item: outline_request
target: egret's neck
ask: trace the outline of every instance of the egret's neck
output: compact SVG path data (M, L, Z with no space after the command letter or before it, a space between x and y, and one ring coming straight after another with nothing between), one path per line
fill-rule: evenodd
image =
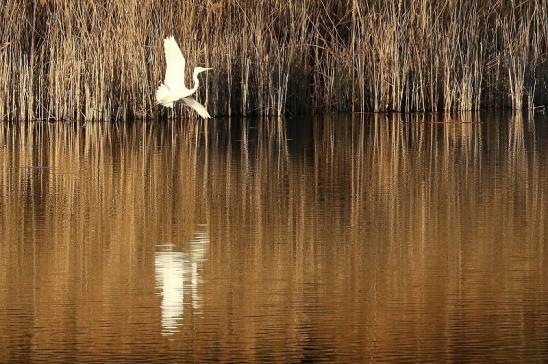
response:
M191 90L193 94L198 88L199 86L199 81L198 76L199 72L195 69L193 73L193 79L194 85L192 89Z

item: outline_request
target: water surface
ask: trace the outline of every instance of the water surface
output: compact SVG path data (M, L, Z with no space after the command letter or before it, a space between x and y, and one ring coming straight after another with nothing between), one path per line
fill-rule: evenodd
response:
M548 120L547 116L467 115L449 117L422 115L406 118L385 115L286 120L227 120L138 123L133 125L93 124L0 124L0 362L300 362L404 361L457 362L539 362L548 360Z

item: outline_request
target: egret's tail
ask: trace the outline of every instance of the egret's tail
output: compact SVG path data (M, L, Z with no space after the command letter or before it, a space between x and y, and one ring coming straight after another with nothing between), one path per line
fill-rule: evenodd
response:
M161 85L160 85L156 92L156 101L166 107L172 108L174 104L173 101L173 97L168 87L163 84Z

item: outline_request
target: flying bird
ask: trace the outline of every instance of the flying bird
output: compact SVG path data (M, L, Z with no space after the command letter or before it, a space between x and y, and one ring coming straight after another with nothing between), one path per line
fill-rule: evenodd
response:
M194 86L189 90L185 85L184 76L186 63L185 59L174 37L171 36L164 39L164 46L166 62L166 72L164 81L159 87L156 92L156 101L160 104L166 107L173 108L175 102L182 99L185 104L195 110L202 118L209 118L211 117L205 107L197 101L189 96L196 92L199 86L199 82L198 75L202 72L210 70L212 68L195 67L193 73L193 78Z

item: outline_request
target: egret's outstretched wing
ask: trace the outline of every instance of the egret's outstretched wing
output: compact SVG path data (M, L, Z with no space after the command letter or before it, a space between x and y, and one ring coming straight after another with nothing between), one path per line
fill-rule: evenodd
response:
M171 36L164 39L164 46L166 62L166 71L164 83L171 91L180 90L185 89L184 76L186 61L174 37Z
M182 99L184 103L188 106L192 108L202 117L206 119L211 117L207 110L202 104L198 102L194 99L189 97L186 97Z

